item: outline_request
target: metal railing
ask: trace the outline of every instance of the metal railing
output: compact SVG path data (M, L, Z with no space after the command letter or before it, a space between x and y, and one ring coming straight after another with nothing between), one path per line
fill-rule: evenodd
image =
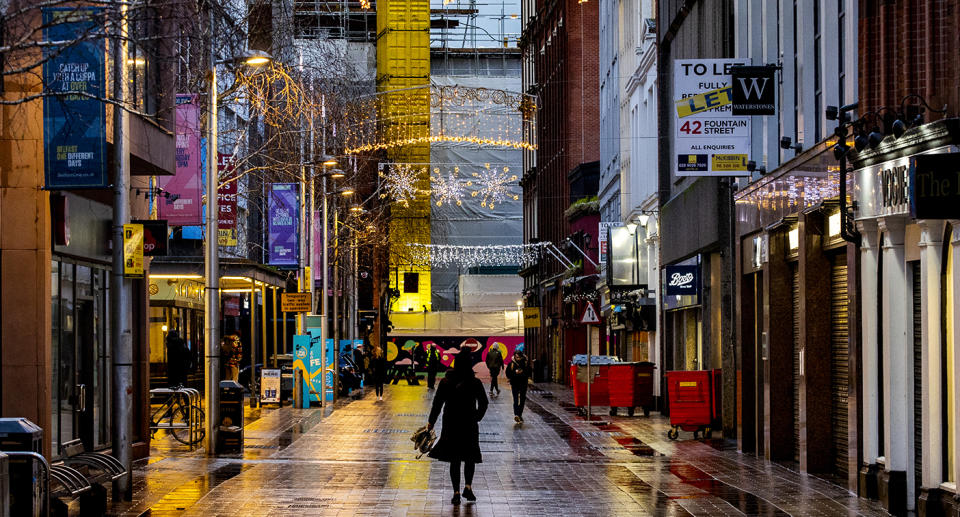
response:
M150 390L151 400L155 396L165 396L169 397L163 404L171 403L169 411L173 411L176 404L185 406L187 415L186 422L176 422L173 417L167 419L165 413L154 422L152 415L149 429L153 431L159 430L172 431L176 429L185 429L189 432L189 447L195 447L200 438L199 429L202 424L196 410L200 405L201 396L199 390L192 388L182 387L178 388L156 388Z

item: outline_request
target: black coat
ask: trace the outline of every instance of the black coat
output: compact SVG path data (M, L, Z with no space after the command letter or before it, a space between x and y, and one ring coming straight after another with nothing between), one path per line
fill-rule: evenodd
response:
M440 381L433 403L429 419L430 424L435 424L443 408L443 424L440 438L429 453L430 457L441 461L452 462L459 461L477 463L482 463L482 458L479 443L479 421L483 418L488 406L488 400L482 382L472 375L465 379L458 379L452 371L448 376Z
M371 371L373 378L373 382L381 384L385 382L387 370L387 363L385 357L381 355L379 358L375 357L371 359Z
M517 353L506 369L506 374L512 386L524 386L528 384L531 373L530 364L528 358L523 353Z

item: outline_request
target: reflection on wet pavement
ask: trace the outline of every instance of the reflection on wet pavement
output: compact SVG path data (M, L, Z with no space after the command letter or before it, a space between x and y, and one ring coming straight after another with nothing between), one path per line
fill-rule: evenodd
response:
M447 464L423 458L417 461L409 436L426 422L433 393L422 386L388 385L384 402L370 395L338 402L336 409L248 409L244 454L213 458L161 440L152 444L152 458L136 464L134 501L112 504L113 515L273 515L436 515L481 516L524 515L557 517L561 515L833 515L840 514L883 515L876 504L861 500L834 485L731 450L729 441L671 441L666 439L667 420L658 415L630 417L620 416L586 422L573 406L568 388L544 384L530 390L524 424L514 425L510 392L491 400L489 411L480 425L480 443L484 461L478 466L473 486L478 502L452 507Z

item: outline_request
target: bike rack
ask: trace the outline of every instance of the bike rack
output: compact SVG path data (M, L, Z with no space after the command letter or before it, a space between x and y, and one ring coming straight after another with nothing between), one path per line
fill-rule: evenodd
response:
M160 422L152 423L149 427L152 430L188 429L189 435L190 448L196 448L197 431L200 424L199 417L193 409L200 406L200 395L199 391L193 388L156 388L150 390L151 398L155 395L167 395L181 399L186 403L187 411L187 423L183 424L166 423Z
M43 472L43 483L42 487L43 497L42 504L44 517L49 517L50 513L50 486L51 466L44 456L38 453L30 451L3 451L3 453L9 456L19 456L28 457L37 462L42 466ZM67 474L66 485L72 493L76 487L76 494L90 488L87 482L87 488L83 488L84 479L75 486L72 473Z

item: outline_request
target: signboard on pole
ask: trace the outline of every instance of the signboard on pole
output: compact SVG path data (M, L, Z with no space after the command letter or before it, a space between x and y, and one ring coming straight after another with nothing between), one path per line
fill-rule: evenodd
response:
M747 164L750 147L750 118L743 116L737 117L732 114L733 91L730 72L733 66L750 64L748 59L703 59L699 60L675 60L674 67L675 136L673 150L674 175L679 176L728 176L749 175Z
M196 94L176 94L176 172L174 176L163 176L158 179L160 188L165 191L167 197L161 197L159 204L160 217L167 220L170 225L181 226L202 224L201 200L202 194L201 173L199 107Z
M281 370L277 369L261 369L261 403L280 403L280 392Z
M105 101L106 96L103 25L102 10L98 8L72 6L56 8L43 8L42 13L43 40L47 42L63 42L63 44L43 47L44 60L42 70L44 86L43 111L44 188L53 190L89 188L104 188L108 187L106 144Z
M732 115L737 116L764 115L776 115L776 87L775 74L776 68L771 66L740 66L731 68L731 76L733 88L732 93Z
M599 324L600 322L596 311L594 307L592 302L587 302L585 310L583 315L581 319L581 323L588 324Z
M220 175L221 179L218 189L218 241L221 246L237 246L237 205L238 181L233 179L235 172L234 167L233 154L218 154Z
M699 293L699 266L695 265L665 265L666 277L666 296L672 296L695 295Z
M143 258L144 254L143 245L143 226L139 224L124 224L123 229L124 277L131 278L142 278L144 274L143 267Z
M523 310L523 320L524 328L540 328L540 307L524 307Z
M606 266L608 250L608 237L610 228L619 227L623 226L624 222L599 222L598 241L599 258L598 262L601 268L605 268Z
M311 292L299 292L297 293L282 293L281 302L281 310L284 312L311 312Z
M299 261L298 254L299 246L297 233L299 209L299 200L298 183L275 183L269 185L268 206L268 264L275 266L297 266Z

